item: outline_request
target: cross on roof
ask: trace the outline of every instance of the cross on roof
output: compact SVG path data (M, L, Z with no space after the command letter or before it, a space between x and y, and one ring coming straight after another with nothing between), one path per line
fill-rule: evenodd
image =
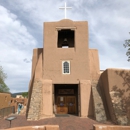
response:
M66 18L66 9L72 9L72 7L68 7L67 8L66 3L65 1L65 6L63 7L59 7L59 9L65 9L65 20Z

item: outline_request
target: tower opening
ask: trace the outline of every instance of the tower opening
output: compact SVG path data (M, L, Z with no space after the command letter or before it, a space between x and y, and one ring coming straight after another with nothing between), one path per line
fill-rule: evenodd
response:
M74 31L69 29L61 29L63 30L59 30L58 33L58 43L57 44L58 48L70 48L74 47Z

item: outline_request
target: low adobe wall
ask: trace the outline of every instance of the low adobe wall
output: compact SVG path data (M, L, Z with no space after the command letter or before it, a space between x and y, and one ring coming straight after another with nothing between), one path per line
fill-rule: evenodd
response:
M100 68L99 70L100 66L99 68L99 63L98 50L96 49L89 49L89 60L90 74L91 80L98 80L100 75Z
M102 73L100 78L101 84L101 86L103 97L104 102L106 110L106 114L107 112L110 116L109 118L116 124L122 125L126 125L130 124L130 70L122 69L107 69Z
M130 126L122 126L108 125L94 125L93 128L93 130L130 130Z
M0 93L0 109L7 107L11 106L10 105L11 98L11 94L7 93Z
M5 130L59 130L59 126L57 125L45 125L43 126L28 126L22 127L18 127L7 129Z

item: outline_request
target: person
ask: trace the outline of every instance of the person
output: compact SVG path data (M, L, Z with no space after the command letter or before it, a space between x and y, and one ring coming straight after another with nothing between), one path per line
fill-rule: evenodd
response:
M20 102L18 105L18 115L20 113L22 106L22 104Z
M21 105L21 109L23 109L24 105L22 103Z

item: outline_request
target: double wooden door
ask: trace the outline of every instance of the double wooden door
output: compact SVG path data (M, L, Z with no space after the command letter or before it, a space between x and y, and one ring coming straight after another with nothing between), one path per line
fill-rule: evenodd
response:
M58 96L57 99L57 106L59 109L64 111L64 108L67 112L65 113L72 114L76 114L76 97L74 96Z

